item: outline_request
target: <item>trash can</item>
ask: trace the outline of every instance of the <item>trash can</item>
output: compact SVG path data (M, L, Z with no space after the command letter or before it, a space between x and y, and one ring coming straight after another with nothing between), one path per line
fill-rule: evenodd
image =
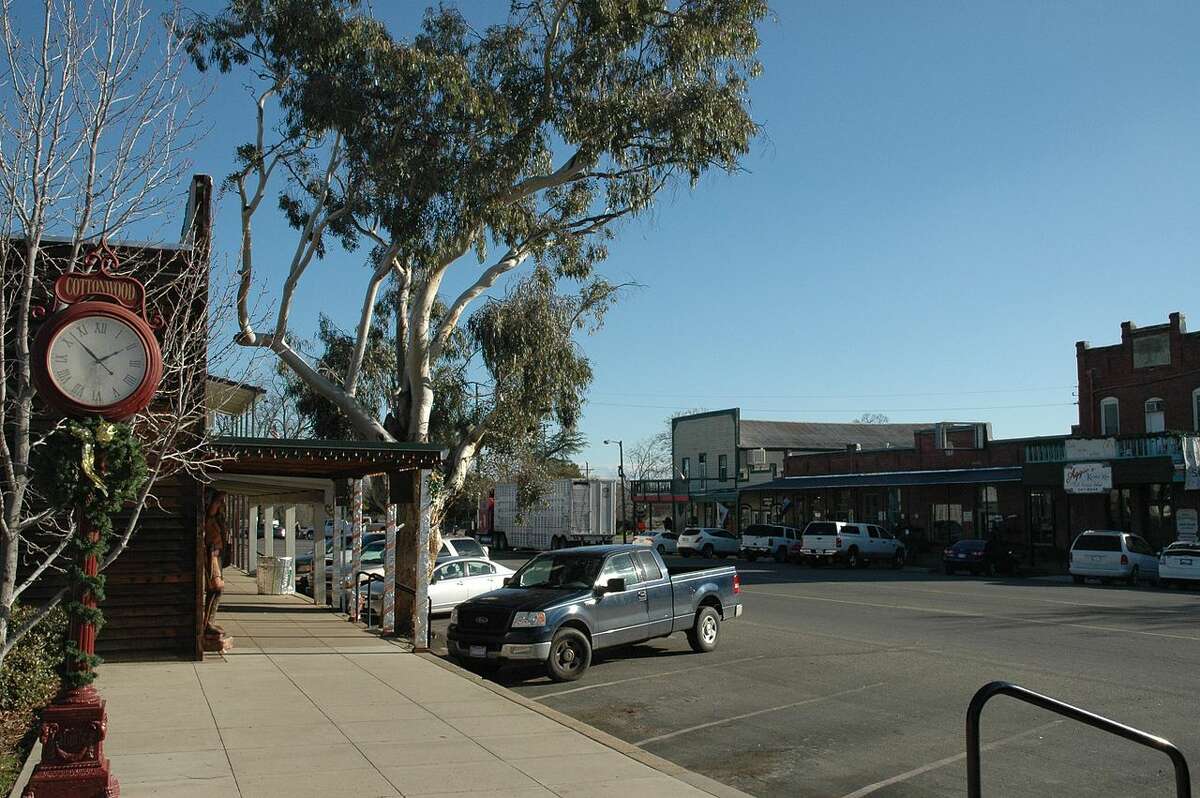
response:
M295 593L294 580L294 558L259 555L257 563L257 592L261 595L289 595Z

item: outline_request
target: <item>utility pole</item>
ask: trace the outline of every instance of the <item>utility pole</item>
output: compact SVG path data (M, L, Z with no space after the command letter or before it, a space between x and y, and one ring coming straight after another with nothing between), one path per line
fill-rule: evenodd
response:
M626 518L625 474L623 460L623 440L604 440L605 445L610 445L614 443L619 446L619 467L618 472L620 480L621 512L622 534L622 542L627 543L628 528Z

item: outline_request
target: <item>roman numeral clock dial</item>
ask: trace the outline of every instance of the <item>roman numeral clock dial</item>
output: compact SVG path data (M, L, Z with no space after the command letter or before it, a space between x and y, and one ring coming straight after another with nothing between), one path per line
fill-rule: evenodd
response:
M102 408L119 403L131 396L146 380L150 354L143 339L131 325L120 319L105 315L85 315L76 318L56 332L50 340L47 353L50 380L61 393L80 405L90 408Z

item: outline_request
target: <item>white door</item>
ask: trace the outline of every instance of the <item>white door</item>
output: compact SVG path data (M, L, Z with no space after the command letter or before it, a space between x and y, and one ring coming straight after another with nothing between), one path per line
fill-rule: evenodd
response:
M463 562L452 562L439 567L433 574L429 588L429 593L434 611L442 611L451 609L469 598L467 593L465 568Z
M496 589L501 586L495 572L493 563L482 561L467 561L466 566L466 600Z

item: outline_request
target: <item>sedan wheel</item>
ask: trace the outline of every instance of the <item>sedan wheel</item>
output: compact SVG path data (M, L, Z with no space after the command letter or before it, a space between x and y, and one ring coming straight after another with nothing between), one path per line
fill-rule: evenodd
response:
M712 544L705 544L702 550L702 554L705 559L712 559L714 550Z

